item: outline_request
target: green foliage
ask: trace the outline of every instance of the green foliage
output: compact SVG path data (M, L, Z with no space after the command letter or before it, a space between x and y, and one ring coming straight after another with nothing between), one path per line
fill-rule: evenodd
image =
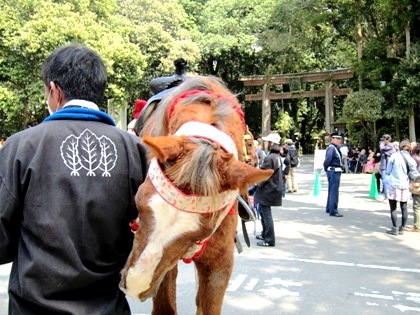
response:
M365 143L373 146L377 143L376 134L376 122L383 117L382 111L383 113L382 107L385 102L385 100L381 92L377 90L361 90L349 94L346 99L342 111L342 118L346 119L347 126L350 136L351 134L350 140L355 143Z
M290 131L293 127L293 118L289 116L288 112L281 112L277 120L274 125L274 130L278 131L281 136L286 138Z
M382 118L382 105L385 101L385 100L380 91L372 90L360 90L362 91L351 92L347 97L344 103L343 112L343 116L345 116L348 121L357 122L375 122Z
M398 102L405 105L406 111L404 116L408 116L411 111L411 109L419 104L420 78L420 43L412 46L410 57L406 59L401 62L397 73L396 73L394 78L398 85L400 89L398 95Z
M113 98L116 104L123 105L131 102L144 67L144 59L138 46L129 42L123 37L118 28L109 29L101 18L111 15L116 5L113 1L97 1L94 5L89 1L74 1L63 3L58 3L51 1L19 1L4 1L0 15L0 32L2 36L0 40L0 84L3 88L0 92L0 112L9 127L4 128L0 137L6 137L16 131L41 122L47 113L44 104L45 97L40 78L40 70L42 63L49 54L59 46L74 42L84 44L96 50L103 58L108 70L109 85L107 91L107 98Z
M244 102L244 94L261 92L261 87L244 87L238 78L245 75L271 75L288 73L309 72L352 67L356 69L356 80L335 82L342 87L357 87L360 81L362 89L381 90L386 100L382 102L379 95L364 90L352 93L341 110L344 97L335 97L336 117L347 124L351 137L361 140L374 133L375 124L389 126L390 119L403 127L406 119L418 105L420 82L420 55L418 46L420 42L420 3L408 0L169 0L163 2L151 0L2 0L0 4L0 118L4 123L0 128L0 138L40 122L46 116L45 98L40 77L40 68L46 57L59 46L73 42L89 45L102 56L108 68L109 85L105 95L117 106L132 105L137 98L147 99L151 94L148 84L155 77L174 74L173 60L182 57L188 61L188 74L212 74L222 78L243 104L248 126L257 135L261 128L261 102ZM324 98L299 99L272 102L272 123L285 135L292 136L296 131L302 135L302 145L311 140L311 135L325 133ZM410 60L406 58L406 32L408 28L412 46ZM300 90L321 88L323 83L300 83ZM299 89L298 83L296 87L288 85L276 88L276 93ZM358 43L361 48L361 60L358 60Z
M196 72L195 66L200 58L200 50L197 44L191 38L196 31L196 26L189 18L182 5L174 0L165 1L165 3L148 0L119 0L119 14L113 17L111 23L112 27L119 27L123 35L139 48L145 59L145 65L143 74L137 78L138 84L135 96L132 100L133 103L136 98L148 99L151 95L149 84L150 80L159 76L170 75L174 74L174 60L183 57L188 63L188 67L191 72Z

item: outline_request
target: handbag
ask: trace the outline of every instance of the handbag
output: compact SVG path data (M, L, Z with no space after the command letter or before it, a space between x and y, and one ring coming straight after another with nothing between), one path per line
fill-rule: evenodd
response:
M410 181L409 186L409 192L412 194L416 195L420 194L420 182L418 182ZM407 170L407 177L410 172L410 171L407 159L406 159L402 153L401 154L406 164Z
M410 182L409 187L409 192L414 195L419 195L420 193L420 182Z

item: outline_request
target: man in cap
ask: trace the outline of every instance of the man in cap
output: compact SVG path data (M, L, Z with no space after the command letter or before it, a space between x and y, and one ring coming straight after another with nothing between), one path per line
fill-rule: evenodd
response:
M260 184L257 187L254 197L261 214L262 231L261 235L257 235L256 238L262 240L256 244L259 246L270 247L275 246L276 237L275 236L274 223L271 208L273 206L282 206L282 196L281 192L282 188L282 165L279 153L279 146L281 138L277 133L273 133L261 138L268 143L269 154L264 159L260 166L261 169L272 169L275 171L271 177L267 181Z
M299 162L298 153L292 139L288 139L284 142L288 150L288 152L290 159L290 166L289 175L287 179L287 183L288 191L289 193L298 191L298 189L295 176L295 168L298 166Z
M331 133L331 142L326 151L325 159L323 164L328 180L328 196L326 208L326 212L333 217L343 217L343 215L338 212L338 208L339 190L341 175L343 168L341 152L338 150L342 140L342 136L337 132Z
M270 143L275 144L279 145L280 143L281 138L279 134L277 133L272 133L267 136L262 138L263 141L272 142ZM270 149L269 147L268 149Z

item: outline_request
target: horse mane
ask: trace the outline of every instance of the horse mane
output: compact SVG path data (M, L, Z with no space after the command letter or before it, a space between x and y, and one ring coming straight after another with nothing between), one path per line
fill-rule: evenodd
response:
M232 124L232 117L237 116L235 112L236 108L231 105L234 104L240 107L236 99L235 95L230 92L225 85L222 80L216 77L208 76L197 76L188 78L179 86L162 99L157 108L145 124L145 125L140 135L160 136L169 134L168 108L177 96L191 90L207 90L224 96L216 99L214 96L202 93L203 94L192 95L180 101L176 106L185 106L185 107L194 102L198 102L211 104L215 104L214 126L219 129L226 131L226 123ZM244 127L241 128L245 131Z
M187 158L182 158L173 163L166 163L165 167L167 175L179 189L190 194L206 196L217 198L220 191L227 189L223 186L227 185L219 175L224 173L221 168L225 168L229 159L232 158L232 154L223 151L219 145L205 139L199 138L191 138L186 146L193 146L196 148L190 151Z

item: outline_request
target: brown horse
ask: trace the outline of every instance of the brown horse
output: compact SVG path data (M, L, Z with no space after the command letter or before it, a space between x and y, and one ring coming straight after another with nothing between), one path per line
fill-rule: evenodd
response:
M153 296L153 314L171 315L176 313L176 282L178 260L183 259L187 262L194 261L197 271L199 284L196 298L197 314L217 315L221 313L223 298L232 272L234 260L234 240L238 221L236 196L240 192L246 193L248 185L265 180L271 176L273 170L261 170L237 160L243 156L243 137L246 131L243 113L235 97L218 79L210 77L194 77L188 79L164 98L143 128L143 140L150 150L151 160L147 180L140 186L136 196L136 205L139 212L138 225L131 254L122 272L121 289L129 295L142 301Z

